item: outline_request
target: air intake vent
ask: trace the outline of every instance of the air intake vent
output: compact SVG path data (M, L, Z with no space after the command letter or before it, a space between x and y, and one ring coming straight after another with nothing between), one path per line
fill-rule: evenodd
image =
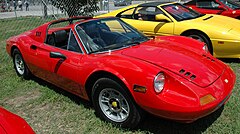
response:
M186 72L186 70L182 69L178 72L181 74L185 76L185 77L189 77L192 81L193 80L196 78L196 75L189 73L191 72Z
M197 76L193 75L189 78L192 80L194 80L196 77Z
M185 75L185 76L189 76L191 73L190 72L186 72Z
M181 74L183 74L185 71L186 70L182 69L178 72Z
M206 57L206 59L211 61L214 62L215 62L215 60L208 56L204 54L201 56Z

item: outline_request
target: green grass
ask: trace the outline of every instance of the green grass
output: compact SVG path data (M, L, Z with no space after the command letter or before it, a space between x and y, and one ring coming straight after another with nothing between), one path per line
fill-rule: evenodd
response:
M126 133L132 134L133 133L141 134L146 133L218 133L228 133L233 134L240 133L240 105L239 101L240 95L240 62L236 60L233 62L226 60L236 73L237 77L237 81L231 97L230 99L223 109L220 109L216 112L191 124L183 124L172 121L166 120L149 115L143 123L135 130L129 130L116 127L108 123L105 123L95 116L93 108L85 101L75 96L61 90L36 78L29 80L24 80L18 77L17 76L13 68L12 59L7 54L5 50L5 42L7 38L38 26L48 21L40 18L30 18L24 18L0 20L0 77L0 105L4 107L10 111L19 115L25 119L37 133L101 133L105 134Z

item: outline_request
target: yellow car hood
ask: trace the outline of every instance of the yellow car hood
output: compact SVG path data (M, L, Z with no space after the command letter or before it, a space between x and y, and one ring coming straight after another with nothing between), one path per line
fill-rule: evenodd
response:
M224 39L233 40L240 39L240 20L224 16L208 14L205 15L196 19L188 20L188 24L189 23L195 27L195 25L199 29L205 32L213 39Z

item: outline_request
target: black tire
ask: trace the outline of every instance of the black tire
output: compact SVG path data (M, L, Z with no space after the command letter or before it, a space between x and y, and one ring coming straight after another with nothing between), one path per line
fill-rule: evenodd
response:
M92 98L93 105L95 109L96 113L96 115L105 121L110 122L118 126L130 128L135 128L140 122L144 117L144 113L135 103L132 99L127 92L125 88L115 81L108 78L100 78L100 79L96 81L93 87ZM122 119L116 119L117 116ZM106 100L106 101L101 100L103 99Z
M207 38L209 37L205 37L207 36L201 33L196 31L193 31L188 33L184 36L192 37L191 38L202 41L202 42L206 43L207 46L210 53L213 55L213 48L211 43L209 39Z
M19 77L23 77L25 79L30 79L31 75L31 74L27 66L26 65L26 64L22 56L22 55L18 49L14 49L12 53L13 59L14 68L16 72Z

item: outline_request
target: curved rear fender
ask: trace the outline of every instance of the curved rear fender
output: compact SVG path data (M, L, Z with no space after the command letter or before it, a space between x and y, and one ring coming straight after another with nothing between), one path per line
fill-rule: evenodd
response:
M28 59L27 54L29 48L30 50L30 47L26 47L31 43L29 41L31 40L25 38L30 38L27 36L20 36L22 37L17 36L15 37L13 37L7 40L6 50L8 54L12 57L13 56L12 53L15 48L19 49L19 50L21 53L26 63L27 61L27 57Z
M6 44L6 50L8 54L12 57L12 55L13 49L18 48L21 52L21 48L19 46L19 41L18 43L19 37L17 36L12 36L14 37L9 37L11 38L7 39Z
M39 26L39 27L34 29L27 32L26 31L26 35L27 35L34 40L41 43L44 43L47 35L47 29L49 25L49 23L46 23L41 26Z

